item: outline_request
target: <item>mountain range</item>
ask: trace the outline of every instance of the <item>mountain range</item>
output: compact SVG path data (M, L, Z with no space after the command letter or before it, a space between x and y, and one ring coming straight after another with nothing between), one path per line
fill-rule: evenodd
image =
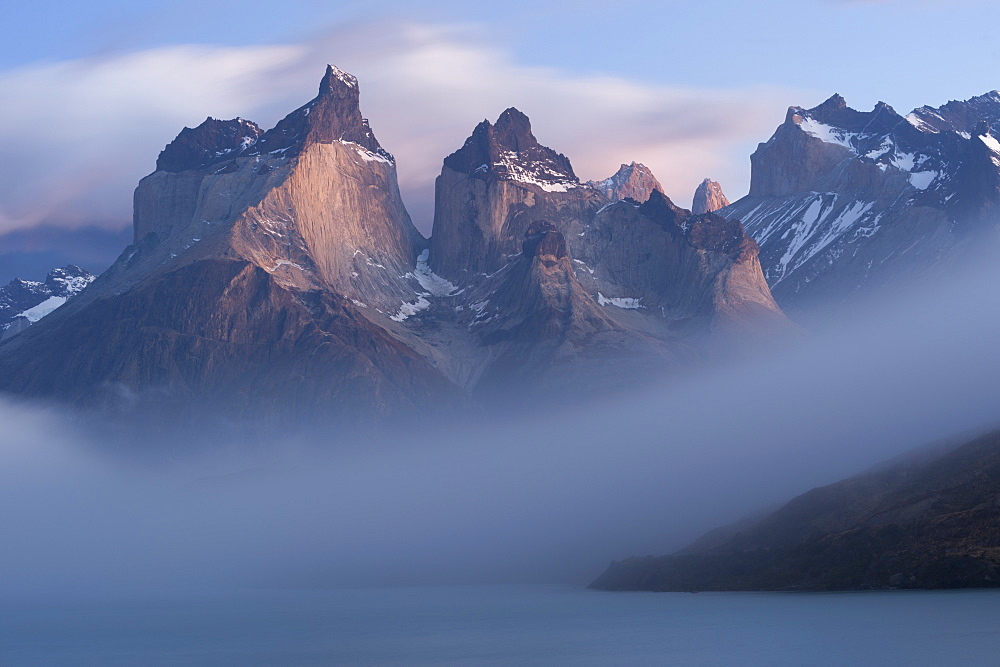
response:
M329 65L315 97L266 130L246 119L213 120L181 130L134 192L133 241L100 277L73 265L53 270L44 282L15 280L0 289L0 392L101 410L189 416L271 425L321 418L345 427L407 414L427 417L503 404L542 406L613 394L769 343L797 338L802 330L784 315L805 316L961 264L995 227L1000 188L1000 92L900 115L881 102L870 112L853 111L838 94L812 109L791 107L772 137L753 152L750 194L730 204L718 183L706 178L696 189L690 211L673 203L648 167L633 161L602 181L580 181L568 157L537 141L527 116L513 107L475 126L464 143L444 158L436 184L431 238L417 232L399 195L395 157L381 145L361 112L359 83L354 76ZM633 559L614 564L593 586L619 590L815 589L995 585L998 580L996 434L946 452L904 462L803 495L772 514L718 530L676 555Z
M921 107L903 117L882 101L869 112L855 111L837 94L812 109L790 106L783 124L752 154L750 194L717 212L728 220L740 220L760 247L761 264L778 304L795 315L845 302L884 287L906 285L936 269L947 268L965 260L985 234L994 229L1000 194L1000 145L991 128L1000 127L1000 93L994 92L964 101L953 101L939 108Z

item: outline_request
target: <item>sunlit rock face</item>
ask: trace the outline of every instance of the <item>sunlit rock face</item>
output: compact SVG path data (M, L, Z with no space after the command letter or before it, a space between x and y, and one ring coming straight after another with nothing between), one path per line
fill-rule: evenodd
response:
M264 269L283 285L303 289L335 287L339 294L383 310L415 293L401 277L411 269L425 242L413 226L399 196L394 158L381 147L360 111L358 81L352 76L330 66L321 84L318 97L288 115L267 133L245 120L221 121L208 120L193 130L186 128L160 155L157 171L142 180L135 192L135 245L142 250L131 260L142 264L145 254L164 269L200 256L237 255Z
M843 302L885 285L904 284L953 259L960 261L976 244L981 232L994 226L1000 198L1000 145L989 128L1000 121L1000 94L993 93L961 102L952 102L936 110L925 106L903 117L882 102L869 112L852 110L838 94L813 109L790 107L784 123L751 155L752 177L749 195L717 212L724 217L740 220L760 246L763 272L780 304L797 311L831 302Z
M322 80L318 96L265 132L247 120L207 120L195 129L186 129L160 154L156 171L140 181L135 193L134 221L135 241L83 296L51 317L30 336L18 336L0 352L4 389L22 394L57 397L84 404L106 404L123 400L214 405L236 414L325 411L352 419L464 402L461 391L423 358L370 319L387 319L403 302L416 300L420 287L410 273L426 243L413 227L399 196L393 157L380 146L360 111L356 78L330 66Z
M646 201L654 190L664 193L662 187L649 168L642 164L634 161L627 165L623 163L616 173L603 181L587 181L589 185L603 194L611 201L628 198L639 202Z
M446 158L437 181L434 229L430 242L415 231L398 193L395 159L379 143L360 111L358 80L331 65L322 80L318 96L266 131L249 121L208 119L196 128L186 128L160 153L156 171L140 181L134 196L134 242L86 292L31 331L0 347L0 386L7 391L92 405L136 403L212 406L229 414L252 415L319 413L357 421L397 412L429 414L489 398L567 397L581 391L613 392L745 341L774 335L791 327L771 298L757 259L757 247L737 221L695 215L672 204L646 167L632 163L599 187L579 182L568 158L538 142L524 113L508 108L495 123L480 122L464 145Z

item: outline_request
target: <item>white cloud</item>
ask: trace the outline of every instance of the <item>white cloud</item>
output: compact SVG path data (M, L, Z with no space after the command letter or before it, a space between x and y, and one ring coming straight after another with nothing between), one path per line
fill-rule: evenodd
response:
M96 221L119 221L130 218L131 191L139 177L151 170L159 150L186 124L198 124L206 115L235 116L261 105L269 92L256 85L269 70L301 58L302 47L217 48L178 46L114 56L34 65L0 73L0 162L7 167L0 188L0 231L29 226L48 220L72 225Z
M0 73L0 162L19 165L0 185L0 230L53 221L66 224L130 218L131 188L151 168L157 152L185 125L195 125L206 116L251 118L267 126L313 95L325 62L333 62L359 76L362 88L362 105L383 145L396 155L404 195L420 228L429 232L433 182L444 156L459 147L479 120L494 119L505 107L516 106L529 115L540 141L568 155L582 178L604 178L622 162L637 160L649 165L680 205L689 205L694 186L707 175L721 181L731 199L745 192L749 179L748 156L756 142L767 139L788 104L800 101L804 93L764 88L725 90L668 87L607 75L580 76L556 69L521 64L477 27L371 23L341 28L308 45L226 48L180 46L99 58L39 65Z

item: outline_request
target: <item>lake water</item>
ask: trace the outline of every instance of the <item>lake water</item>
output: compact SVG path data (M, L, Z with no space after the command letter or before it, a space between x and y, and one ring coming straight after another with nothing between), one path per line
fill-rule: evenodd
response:
M238 593L106 598L99 601L0 601L0 665L293 665L429 663L474 664L779 664L911 664L915 665L996 664L1000 661L1000 591L833 593L709 593L691 594L605 593L564 586L490 586L298 591L243 591Z

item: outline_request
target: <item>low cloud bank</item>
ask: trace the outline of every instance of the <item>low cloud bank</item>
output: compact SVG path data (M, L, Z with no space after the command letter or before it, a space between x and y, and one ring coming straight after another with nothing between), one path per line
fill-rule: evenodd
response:
M749 361L727 364L617 401L515 418L469 417L413 432L401 423L395 437L358 442L326 428L253 448L236 441L195 456L163 444L155 462L120 458L58 411L0 403L0 420L7 426L0 437L0 522L5 534L0 586L11 594L218 585L360 585L441 582L588 581L612 558L674 550L708 529L821 484L831 483L924 443L998 423L1000 308L1000 270L987 262L950 280L918 286L914 293L874 303L856 320L788 348Z

